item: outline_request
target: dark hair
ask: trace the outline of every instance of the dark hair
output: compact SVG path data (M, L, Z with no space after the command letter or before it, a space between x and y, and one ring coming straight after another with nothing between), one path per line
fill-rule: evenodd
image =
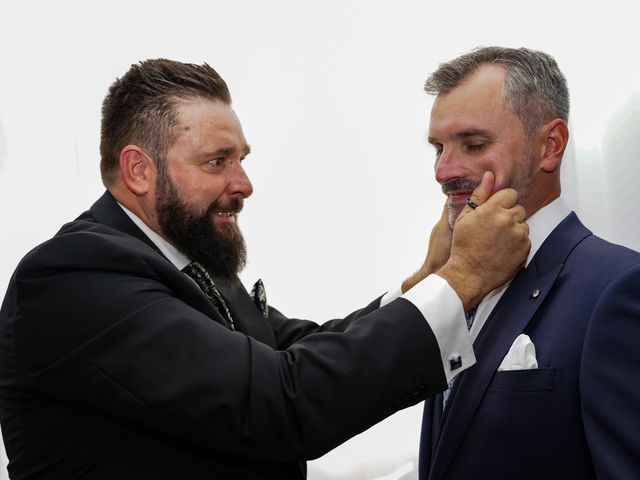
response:
M108 187L115 181L119 167L119 159L122 149L129 144L135 144L145 149L158 163L158 168L163 170L166 153L177 137L177 113L175 107L179 100L201 98L220 101L230 105L231 98L227 85L214 69L207 64L199 65L179 62L166 59L149 59L133 65L125 74L111 85L102 106L101 141L100 147L101 159L100 167L103 184Z
M433 94L446 94L461 83L479 67L484 64L502 65L506 71L503 95L506 104L520 119L525 136L529 139L533 137L541 125L556 118L560 118L568 124L569 110L569 94L566 80L553 57L543 52L522 48L517 49L498 47L478 48L451 61L441 64L438 69L428 77L425 86L427 92Z

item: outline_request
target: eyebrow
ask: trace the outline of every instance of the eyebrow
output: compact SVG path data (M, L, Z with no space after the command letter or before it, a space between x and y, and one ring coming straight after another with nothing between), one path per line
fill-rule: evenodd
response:
M476 128L472 128L456 132L453 136L454 139L463 139L471 137L484 137L491 138L493 135L487 130ZM428 142L433 145L433 144L438 143L434 137L428 136Z
M234 153L235 149L233 148L220 148L206 155L210 157L222 155L223 156L228 156ZM248 155L251 151L251 147L248 145L246 145L242 152L242 156L244 157Z

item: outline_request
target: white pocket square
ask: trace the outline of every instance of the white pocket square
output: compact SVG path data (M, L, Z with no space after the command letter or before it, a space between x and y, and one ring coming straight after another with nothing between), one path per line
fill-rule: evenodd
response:
M505 371L531 369L537 369L538 365L536 357L535 347L528 335L524 334L520 334L515 340L503 360L498 369L498 371Z

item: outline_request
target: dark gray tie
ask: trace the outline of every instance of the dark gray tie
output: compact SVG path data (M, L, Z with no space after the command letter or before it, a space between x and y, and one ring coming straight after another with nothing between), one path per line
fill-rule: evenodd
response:
M194 280L214 306L227 322L230 329L235 331L235 326L230 312L221 294L215 285L215 283L205 268L197 262L192 262L182 270L182 271Z
M454 383L457 376L448 381L448 388L443 392L442 403L442 408L444 412L444 410L450 394ZM467 326L470 331L473 324L477 307L473 307L465 313L465 317Z

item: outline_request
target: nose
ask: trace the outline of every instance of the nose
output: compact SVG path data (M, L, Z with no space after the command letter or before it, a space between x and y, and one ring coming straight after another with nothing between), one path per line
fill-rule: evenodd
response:
M445 146L437 158L434 166L436 182L443 184L452 179L464 177L467 174L458 158L458 156L449 148Z
M231 173L231 177L228 186L228 193L231 195L238 195L245 199L253 193L253 186L240 161L234 163Z

